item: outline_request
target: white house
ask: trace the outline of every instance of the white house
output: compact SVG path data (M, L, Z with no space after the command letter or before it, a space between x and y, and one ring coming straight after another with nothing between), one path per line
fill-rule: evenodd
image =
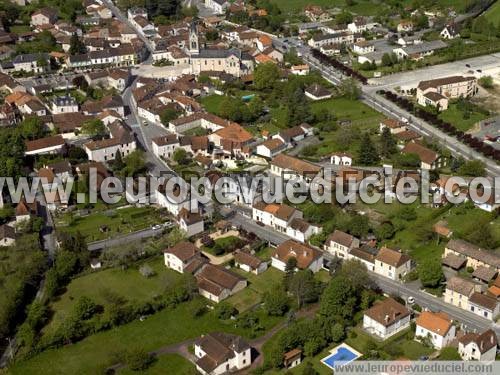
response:
M115 159L118 153L123 157L127 156L136 149L136 142L133 133L128 127L128 126L121 122L115 122L107 126L110 133L110 138L88 142L83 146L86 152L89 160L102 162L111 161Z
M261 201L254 203L252 210L252 219L255 221L271 227L277 231L287 234L287 230L291 221L297 218L301 219L303 215L301 211L285 204L267 204Z
M247 285L247 280L236 274L227 270L221 266L217 266L210 264L205 264L201 270L196 275L199 293L202 296L213 302L218 303L232 295L244 289Z
M168 159L172 157L174 152L180 145L177 135L173 134L168 134L168 135L157 137L152 139L152 146L153 152L157 157Z
M440 34L441 38L446 39L452 39L459 38L460 36L458 25L454 23L451 23L446 25L443 29Z
M491 328L481 333L467 333L458 339L458 351L462 359L466 361L470 360L485 361L487 362L495 360L498 342L496 334Z
M205 7L211 9L214 13L218 14L222 14L226 12L224 11L230 6L230 2L227 0L205 0Z
M267 270L268 263L253 255L246 251L238 250L233 253L234 257L235 265L240 268L247 272L251 272L257 275Z
M305 95L309 98L316 101L317 100L321 100L328 99L332 97L332 93L321 85L320 85L316 83L305 89Z
M51 108L52 114L71 113L78 112L79 108L77 101L73 97L69 96L58 96L53 99L51 104Z
M57 135L29 141L25 141L26 148L25 155L55 154L63 152L65 146L65 142L64 138L60 135Z
M264 142L260 144L256 147L256 154L270 159L287 149L287 145L283 141L279 139L269 139Z
M386 247L382 247L377 255L375 259L375 272L378 274L394 280L401 280L405 275L411 271L411 258L407 255L403 253Z
M360 41L356 43L355 43L352 48L354 53L358 54L359 55L364 55L375 51L375 46L372 44L366 41Z
M425 311L420 314L416 320L416 326L415 339L420 340L423 338L428 338L433 346L437 349L441 349L446 346L448 346L455 337L456 329L452 321L446 313L440 312L435 313L430 311Z
M500 313L500 305L496 298L492 296L476 292L470 296L469 301L469 310L475 314L490 320L494 320Z
M251 355L251 348L245 340L238 336L224 333L215 332L204 335L194 343L194 354L196 358L196 370L205 375L209 374L214 375L224 374L244 369L250 365L252 360Z
M204 228L204 222L203 218L200 213L196 212L192 212L185 208L182 208L179 213L177 217L177 221L179 225L180 229L186 232L188 238L199 233L203 232Z
M201 253L195 245L189 242L185 241L164 250L164 262L166 267L181 273L187 272L188 273L193 273L197 267L201 267L206 261L206 259L202 257Z
M369 309L364 312L363 321L363 329L369 333L377 336L382 339L386 339L391 336L409 327L411 314L409 310L403 305L391 298L386 299L377 303Z
M289 180L294 179L298 181L304 181L309 184L316 176L321 176L322 171L321 167L306 161L281 153L273 158L270 165L270 170L271 174L281 177L286 181Z
M12 61L13 66L15 71L20 71L38 73L42 73L50 70L50 56L46 53L36 53L32 54L20 54L15 57Z
M352 164L352 155L342 152L336 152L338 153L334 153L330 156L330 160L331 164L343 166L351 166Z
M354 248L358 248L360 243L359 239L347 233L343 232L339 230L335 230L328 238L324 246L325 251L337 257L341 258L346 259L350 251Z
M272 254L272 260L271 265L276 268L284 272L286 269L287 263L291 257L296 259L297 268L302 270L307 269L311 270L313 272L317 272L322 268L323 262L323 256L322 252L305 244L292 240L287 240L279 245Z
M287 228L286 233L288 236L300 242L305 243L312 235L321 233L322 228L311 224L304 220L300 218L293 218Z

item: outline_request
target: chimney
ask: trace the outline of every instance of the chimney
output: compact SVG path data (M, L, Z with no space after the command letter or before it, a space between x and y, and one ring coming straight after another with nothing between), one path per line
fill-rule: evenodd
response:
M387 324L389 320L389 318L390 318L388 314L386 314L384 320Z

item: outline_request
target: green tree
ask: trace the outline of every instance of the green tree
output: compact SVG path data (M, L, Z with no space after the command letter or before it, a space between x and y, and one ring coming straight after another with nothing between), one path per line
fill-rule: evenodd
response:
M479 160L469 160L471 161L467 161L462 165L458 168L458 174L463 176L478 177L482 177L486 176L485 163Z
M445 279L442 269L441 263L439 260L431 259L427 259L422 261L418 267L418 274L423 286L433 288L439 287Z
M339 86L339 89L342 94L342 95L351 100L358 100L361 95L361 89L357 81L353 78L347 78L343 80L342 81Z
M107 134L107 132L106 128L104 124L101 120L97 119L93 119L85 122L82 126L82 133L96 138L101 138Z
M276 286L265 292L263 298L264 308L268 315L273 316L282 316L288 311L289 307L289 299L286 292L280 286Z
M478 81L478 82L482 87L487 89L489 88L493 88L494 86L493 78L490 76L482 76Z
M170 247L174 246L179 243L184 241L188 238L186 232L181 229L177 227L175 227L167 234L166 239L166 245Z
M74 313L74 317L79 320L87 320L91 318L95 314L97 310L97 306L94 301L92 301L89 297L85 296L81 296L77 301L73 309Z
M173 120L177 118L179 114L176 110L171 108L167 108L161 113L160 118L163 125L168 126L169 123Z
M37 139L43 137L45 133L44 127L42 122L39 117L31 116L26 118L18 125L17 130L18 134L25 139Z
M280 71L276 64L272 63L265 63L257 66L254 71L254 85L257 90L269 90L274 88L276 84L280 77Z
M182 148L177 148L174 152L173 156L173 160L177 163L181 165L184 165L188 163L189 161L186 150Z
M354 215L349 222L349 232L353 235L357 237L363 237L367 235L370 230L368 217L365 215Z
M397 153L397 144L395 140L388 127L384 127L384 128L381 135L380 142L380 151L381 155L387 158Z
M340 342L344 339L345 335L345 330L341 323L336 323L332 326L331 333L331 340L334 342Z
M375 164L379 162L380 158L376 149L372 141L369 133L365 133L362 137L358 152L358 162L362 165L371 165Z
M134 177L138 175L142 172L146 170L145 153L141 150L136 149L132 152L123 159L124 163L125 163L125 167L122 172L123 172L124 176L134 176Z
M320 287L317 281L314 277L314 274L309 270L300 270L292 275L288 283L288 290L296 299L298 307L302 307L304 303L309 303L317 301L319 297L320 293Z
M73 33L70 39L70 47L69 52L71 55L82 54L86 53L86 47L84 43L81 40L76 33Z
M129 368L133 371L144 371L150 366L153 361L153 357L146 351L142 348L136 348L128 350L124 358L125 362Z

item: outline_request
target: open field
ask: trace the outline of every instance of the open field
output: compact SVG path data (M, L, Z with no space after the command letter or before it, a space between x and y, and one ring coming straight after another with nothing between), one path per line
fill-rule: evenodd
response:
M498 26L500 23L500 1L497 1L496 3L492 5L488 11L485 14L486 19L491 22L495 25Z
M474 111L467 117L469 118L464 118L464 113L457 104L451 104L447 110L442 112L439 116L441 120L448 122L458 129L465 132L472 128L474 124L489 117L481 112Z
M106 308L106 304L104 296L107 291L113 292L130 300L145 301L162 294L169 283L173 283L180 278L180 274L172 270L167 269L163 263L163 257L159 257L148 261L144 262L154 270L155 275L148 278L142 276L136 266L123 270L119 268L113 268L95 272L73 279L67 287L65 292L50 306L54 313L53 317L50 323L45 327L44 331L49 331L57 327L71 312L76 302L80 297L85 296L89 297L96 303L102 305Z
M250 329L237 328L232 320L222 321L217 318L214 312L210 311L199 317L193 317L193 310L199 301L196 300L180 304L174 309L165 309L149 317L143 322L137 320L128 324L95 334L75 344L56 349L43 352L28 360L15 364L11 370L12 374L89 374L102 373L104 369L113 363L112 358L114 353L137 345L147 351L151 351L166 346L191 338L195 338L208 332L221 331L249 337L252 333ZM255 312L264 329L262 333L278 323L281 318L268 317L261 309Z
M146 207L130 207L119 209L104 210L92 213L87 216L82 216L78 217L68 213L56 218L56 226L62 231L72 233L80 232L89 242L100 240L118 235L137 231L162 222L161 218L160 211L150 206Z
M196 373L196 370L194 365L182 356L175 354L167 354L158 357L152 365L147 369L141 372L141 374L146 375L164 375L167 368L172 374L181 375L192 375ZM136 374L138 373L128 369L123 369L117 372L118 375L129 375Z

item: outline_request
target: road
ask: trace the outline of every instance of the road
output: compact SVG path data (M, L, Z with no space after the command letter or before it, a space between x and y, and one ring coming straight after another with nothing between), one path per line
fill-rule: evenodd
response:
M385 81L381 81L377 84L362 86L362 93L361 100L374 109L389 116L397 118L406 118L411 120L409 124L410 129L429 138L433 138L455 155L460 156L467 160L480 160L485 163L488 174L495 177L500 175L500 168L495 161L485 157L468 146L460 142L455 138L448 135L423 120L416 118L410 113L392 103L376 93L376 91L385 88L394 87L393 85L409 84L411 80L420 80L424 76L433 78L437 71L442 72L441 76L457 73L458 65L463 68L467 62L462 61L428 68L423 71L419 70L390 76ZM333 84L338 85L344 77L340 73L329 67L323 65L311 55L311 50L292 38L286 39L276 39L275 42L278 48L284 49L296 48L306 62L321 73L323 77ZM485 69L492 69L500 65L500 54L494 54L474 59L468 62L472 68L481 66Z
M88 243L88 250L92 252L108 248L126 244L143 239L152 237L161 234L166 227L163 227L158 229L148 228L139 231L133 232L128 234L107 239L99 241Z
M384 292L391 294L399 295L406 299L407 297L412 296L415 298L415 302L421 306L426 307L434 311L443 311L450 315L451 318L456 320L463 324L465 329L483 331L490 328L494 330L499 337L500 333L500 326L490 321L472 313L454 306L445 302L441 299L421 291L410 285L401 283L373 273L369 274Z
M262 226L258 225L249 217L244 215L240 212L237 211L235 215L227 219L230 222L235 226L239 226L243 228L248 232L252 232L256 235L263 240L268 242L273 245L278 245L292 238L285 234L278 232L267 226Z
M103 4L110 9L115 18L123 22L133 29L136 33L139 38L144 42L149 53L149 59L151 59L151 55L154 50L154 47L150 40L149 40L141 33L139 31L118 8L114 4L111 0L102 0Z

